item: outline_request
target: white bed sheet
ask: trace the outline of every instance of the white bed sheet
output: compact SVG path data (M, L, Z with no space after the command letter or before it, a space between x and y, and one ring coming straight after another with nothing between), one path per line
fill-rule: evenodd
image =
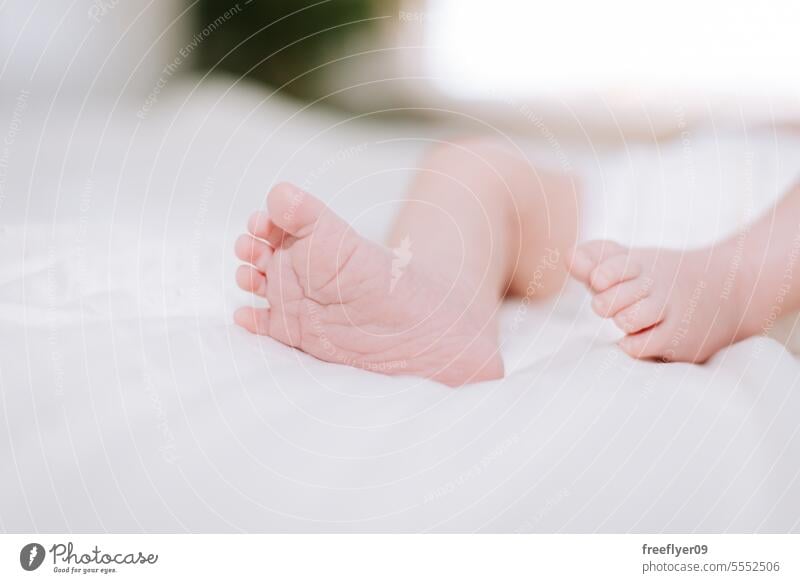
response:
M548 304L524 307L511 301L503 309L503 352L510 371L506 379L455 390L414 378L393 378L326 363L235 328L229 315L249 298L234 287L232 244L249 212L260 205L268 185L278 179L295 180L327 199L365 234L378 238L384 232L421 151L437 134L436 130L367 118L346 120L315 112L223 82L173 90L144 121L136 118L136 103L99 111L48 111L49 104L27 107L9 158L12 167L4 181L0 258L0 531L27 531L319 531L681 532L686 531L800 532L800 361L772 338L755 338L724 350L703 366L635 362L616 349L614 328L591 314L586 293L576 285ZM588 146L568 150L555 142L521 148L535 159L582 174L587 201L586 234L647 243L695 245L714 238L768 205L800 168L798 142L771 134L703 133L655 149L637 147L599 153Z

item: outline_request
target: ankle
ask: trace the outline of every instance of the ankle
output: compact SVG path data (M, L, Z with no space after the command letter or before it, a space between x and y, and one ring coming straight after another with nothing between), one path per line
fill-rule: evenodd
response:
M753 243L747 239L748 231L744 230L720 246L723 252L721 256L727 258L726 278L723 287L722 300L731 302L735 307L739 322L737 339L743 339L763 332L767 326L775 307L775 302L770 300L770 292L763 283L769 279L764 273L763 257L749 249Z

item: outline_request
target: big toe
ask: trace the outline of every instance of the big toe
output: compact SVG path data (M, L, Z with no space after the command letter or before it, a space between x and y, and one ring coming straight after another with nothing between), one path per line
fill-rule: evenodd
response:
M589 277L589 285L595 292L599 293L607 290L613 286L637 278L642 272L642 264L635 258L628 254L619 254L611 257L600 262L598 266L592 271Z
M317 198L294 185L287 182L282 182L273 187L268 195L267 203L270 219L285 232L296 237L303 237L308 235L314 228L316 224L327 209L326 205Z
M572 276L583 283L589 284L591 275L598 265L610 258L628 252L625 247L613 241L607 240L597 240L580 244L574 250L569 260L568 268Z

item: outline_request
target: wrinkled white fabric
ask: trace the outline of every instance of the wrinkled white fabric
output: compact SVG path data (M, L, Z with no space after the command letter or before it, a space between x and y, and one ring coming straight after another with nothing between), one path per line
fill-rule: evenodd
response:
M0 531L501 531L505 532L748 531L800 531L800 361L775 340L758 337L725 349L704 366L635 362L615 348L616 329L591 313L588 294L575 284L547 304L508 303L502 308L503 352L510 372L504 380L454 390L420 379L384 376L326 363L234 327L231 312L252 299L235 288L232 245L250 211L261 205L268 186L279 178L293 180L327 200L368 237L381 238L423 148L437 137L434 131L369 118L348 120L306 111L252 91L223 84L177 90L144 121L135 117L136 105L114 111L46 116L47 107L27 110L11 154L0 238ZM648 244L691 245L707 242L768 205L798 172L770 135L704 133L657 148L634 147L598 153L587 147L565 154L555 145L519 146L534 159L568 167L582 176L587 204L586 234Z

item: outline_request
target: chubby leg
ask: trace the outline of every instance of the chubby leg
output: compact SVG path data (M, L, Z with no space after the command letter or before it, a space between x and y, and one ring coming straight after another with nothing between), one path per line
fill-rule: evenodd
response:
M593 307L597 314L612 319L626 335L620 342L621 348L633 357L694 362L703 362L724 346L770 329L780 315L800 309L800 264L800 187L796 187L763 217L733 236L708 248L689 251L680 251L651 248L629 249L611 241L595 241L579 245L570 261L572 275L587 285L594 294Z
M412 260L419 266L441 274L452 283L475 288L475 302L483 303L483 311L492 313L503 296L531 295L539 299L548 297L560 289L567 276L564 255L572 252L578 233L578 187L573 176L539 170L510 146L488 138L477 138L441 145L432 150L423 163L389 237L389 247L402 248L404 240L416 250Z
M288 183L276 186L268 195L268 212L252 215L247 234L238 239L235 252L245 263L236 275L240 287L268 300L269 308L250 306L236 311L235 322L252 332L269 336L325 360L389 374L410 374L430 378L453 386L503 377L494 311L505 293L530 293L542 297L557 290L566 275L559 259L574 244L577 216L574 187L569 179L534 171L524 160L489 141L471 140L437 148L425 160L391 235L389 249L362 238L318 199Z

